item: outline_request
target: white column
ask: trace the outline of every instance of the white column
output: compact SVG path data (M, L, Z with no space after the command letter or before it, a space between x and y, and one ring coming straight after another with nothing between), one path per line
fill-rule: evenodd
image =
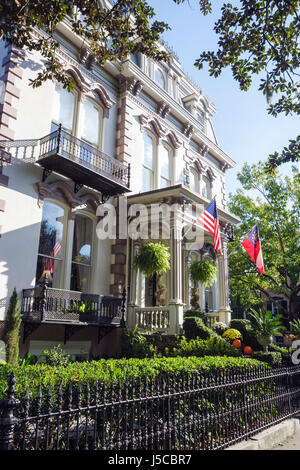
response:
M228 324L231 319L231 311L229 299L229 286L228 265L227 244L226 240L222 239L223 255L219 255L218 259L219 263L219 274L218 272L219 280L219 320Z
M182 264L182 237L181 239L182 226L181 219L176 219L176 217L180 217L180 214L175 214L175 218L171 226L171 265L170 288L170 299L169 303L170 309L170 326L169 330L170 334L178 334L181 329L183 321L183 313L182 290L183 281L182 277L183 273Z

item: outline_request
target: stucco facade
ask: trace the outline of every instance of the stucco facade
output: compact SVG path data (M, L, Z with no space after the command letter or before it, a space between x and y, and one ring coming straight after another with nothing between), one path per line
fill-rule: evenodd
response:
M0 146L2 150L0 182L0 277L0 321L3 325L10 295L15 286L22 301L23 289L42 288L39 276L49 270L51 279L47 288L61 292L80 291L98 296L121 297L125 287L127 295L126 323L131 328L137 323L152 328L150 317L156 319L165 314L168 319L165 332L177 333L181 331L184 310L190 308L190 286L188 267L191 253L185 240L178 242L174 235L184 204L207 206L215 196L218 209L223 251L222 255L212 252L212 235L204 233L202 247L195 256L212 255L218 267L217 281L208 293L202 288L200 302L202 308L208 310L212 318L228 321L230 317L227 259L228 230L238 221L226 208L225 174L235 163L218 145L211 120L215 111L214 105L186 76L174 54L170 64L157 64L140 54L123 62L101 68L95 64L87 66L81 57L79 44L67 23L59 26L56 35L62 46L60 56L75 82L75 88L69 95L58 85L50 81L35 89L29 85L41 66L41 60L37 53L17 50L0 42L2 98L0 121ZM172 267L166 277L167 293L163 309L154 305L149 292L151 281L134 270L133 261L139 242L126 238L98 239L96 228L101 218L98 207L107 202L120 210L120 195L124 195L127 209L140 203L147 207L165 202L179 204L179 212L173 214L169 244L172 255ZM76 340L78 345L78 356L83 348L92 357L120 353L120 324L108 325L71 324L67 319L41 325L23 324L26 331L21 349L22 353L31 350L37 353L43 342L65 343L76 357ZM50 252L45 253L45 241L51 243L50 222L46 219L53 217L52 228L60 238ZM122 230L117 221L117 234ZM96 169L99 160L102 170Z

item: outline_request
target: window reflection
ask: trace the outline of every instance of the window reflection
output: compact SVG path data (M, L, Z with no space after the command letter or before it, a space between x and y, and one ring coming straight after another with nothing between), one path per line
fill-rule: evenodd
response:
M55 126L56 127L61 123L63 128L72 133L73 126L74 114L75 100L75 96L73 92L68 92L61 84L57 83L55 86L53 105L52 120L51 131L55 130Z
M73 242L72 264L71 277L71 290L87 292L89 288L89 283L91 272L92 239L93 235L93 221L89 217L79 214L75 218Z
M43 208L39 245L38 254L38 258L36 274L36 284L40 286L46 274L48 278L49 287L59 287L60 283L63 251L64 223L64 209L53 203L49 202L45 202Z
M160 187L162 188L170 186L171 182L170 177L170 167L171 165L170 152L168 148L164 146L163 145L160 149L160 176L161 174L160 183Z

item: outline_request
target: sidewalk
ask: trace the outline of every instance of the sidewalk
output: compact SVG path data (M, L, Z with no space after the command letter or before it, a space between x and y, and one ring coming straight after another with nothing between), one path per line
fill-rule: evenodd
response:
M285 440L284 440L274 447L273 446L272 450L300 450L300 429L298 429L293 436Z
M269 428L256 435L255 435L246 441L243 441L226 449L229 450L296 450L300 450L300 416L295 416Z

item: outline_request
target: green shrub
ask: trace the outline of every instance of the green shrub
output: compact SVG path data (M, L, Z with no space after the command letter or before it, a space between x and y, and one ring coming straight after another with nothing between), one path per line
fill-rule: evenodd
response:
M62 349L60 345L57 345L48 350L44 350L41 356L40 355L40 360L51 366L66 366L70 361L70 355L69 355Z
M40 384L44 395L50 385L54 399L57 394L61 382L65 391L67 384L71 383L76 387L80 382L83 388L88 382L91 387L98 383L100 387L104 380L107 384L118 383L122 386L130 381L139 379L162 378L171 375L187 376L191 374L201 374L201 376L217 374L226 369L242 374L246 371L268 367L263 362L239 357L217 357L184 357L132 359L114 359L75 363L69 363L65 366L52 367L46 364L29 365L24 367L6 365L0 366L0 399L4 398L8 379L12 371L14 371L16 380L15 386L17 398L23 398L28 387L31 398L37 396Z
M282 365L282 356L280 352L270 351L266 352L262 351L255 351L257 352L253 352L252 357L254 359L265 362L269 365L273 367L277 367L281 365Z
M206 326L208 326L208 318L206 312L202 310L196 309L189 309L191 310L187 310L184 314L184 318L191 317L196 317L201 319Z
M3 335L3 339L5 343L6 353L6 362L12 365L17 365L19 356L19 352L20 330L22 320L20 315L20 311L18 295L15 287L10 298L9 305L7 312Z
M184 318L183 327L185 336L189 339L195 339L198 337L204 340L217 335L214 331L206 326L200 318L194 317L186 317Z
M243 342L245 346L249 346L255 351L259 351L263 349L261 345L257 341L255 332L253 331L252 326L250 320L246 319L232 319L230 323L230 328L236 329L237 330L241 333L243 338Z
M225 331L229 329L228 325L222 322L215 322L212 327L212 330L220 336L222 336Z
M285 366L292 366L291 354L291 350L287 349L289 348L279 346L275 344L271 344L269 347L269 351L272 352L276 352L280 353L282 361L282 364Z
M236 357L241 355L241 352L236 349L229 343L225 340L218 336L213 336L208 339L204 340L199 338L189 340L183 336L178 344L172 351L167 351L170 356L190 357L191 356L199 357L210 356L229 356Z
M157 349L148 339L149 335L144 334L136 325L132 330L124 329L122 337L122 348L123 356L127 358L140 358L153 357L157 354Z

